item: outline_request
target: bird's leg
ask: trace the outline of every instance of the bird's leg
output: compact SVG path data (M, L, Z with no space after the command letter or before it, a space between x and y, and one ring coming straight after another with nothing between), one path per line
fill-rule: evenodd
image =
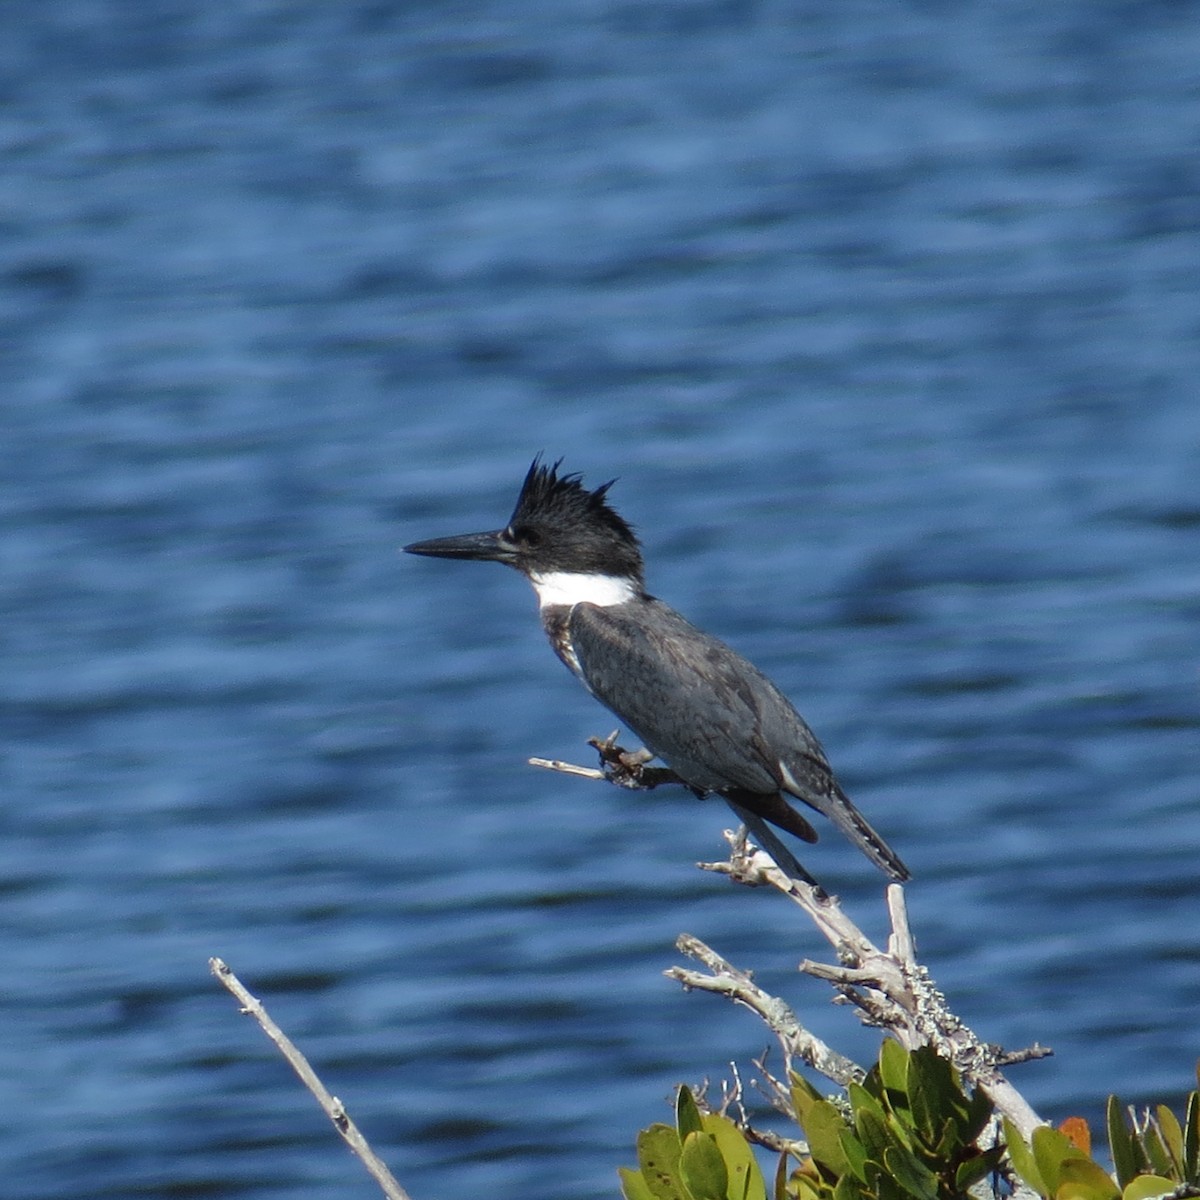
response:
M634 751L628 751L618 745L619 730L615 730L605 739L594 737L587 742L598 751L601 765L608 780L620 786L636 788L644 786L641 779L645 765L653 758L653 754L644 748Z
M588 743L598 751L601 764L606 780L614 785L636 790L650 789L666 783L683 783L674 772L666 768L651 768L646 765L655 757L652 751L642 748L632 751L625 750L617 744L619 730L615 730L606 738L589 737Z

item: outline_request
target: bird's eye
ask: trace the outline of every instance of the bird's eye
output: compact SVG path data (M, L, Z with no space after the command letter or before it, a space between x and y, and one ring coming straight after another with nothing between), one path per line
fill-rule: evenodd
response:
M527 525L518 525L512 529L511 533L514 541L527 548L537 548L541 542L541 534L535 529Z

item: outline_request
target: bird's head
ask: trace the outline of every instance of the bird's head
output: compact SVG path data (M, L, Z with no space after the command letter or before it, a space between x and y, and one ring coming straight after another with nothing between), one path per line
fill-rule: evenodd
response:
M538 455L531 464L510 520L502 530L421 541L404 547L410 554L504 563L524 573L536 584L549 577L572 576L609 578L627 582L633 590L642 591L643 565L639 542L632 528L607 502L606 495L614 480L590 491L584 487L578 474L559 475L560 460L547 467Z

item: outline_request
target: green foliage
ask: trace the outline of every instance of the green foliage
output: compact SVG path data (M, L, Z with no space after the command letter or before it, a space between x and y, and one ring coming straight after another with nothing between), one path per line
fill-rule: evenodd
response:
M819 1095L804 1080L795 1080L791 1096L812 1154L788 1183L788 1194L798 1200L957 1200L998 1166L1002 1152L998 1149L981 1150L974 1144L992 1116L992 1104L980 1090L967 1096L952 1066L927 1046L910 1052L891 1039L883 1043L879 1061L862 1083L848 1087L849 1114Z
M1065 1133L1045 1126L1035 1130L1030 1144L1006 1120L1005 1134L1012 1165L1023 1181L1046 1200L1145 1200L1166 1195L1200 1195L1200 1092L1190 1093L1182 1122L1165 1104L1145 1111L1140 1117L1130 1109L1127 1116L1116 1096L1109 1096L1106 1121L1109 1147L1115 1178Z
M741 1131L728 1118L712 1113L701 1113L689 1088L680 1087L677 1100L675 1127L660 1123L643 1130L637 1139L638 1169L619 1168L624 1200L767 1200L766 1184L752 1152Z
M991 1119L992 1105L981 1092L966 1095L953 1068L928 1047L911 1053L890 1039L884 1043L879 1062L861 1084L850 1084L844 1106L829 1101L799 1075L792 1078L791 1097L811 1155L796 1166L790 1155L781 1153L770 1194L772 1200L960 1200L970 1187L996 1169L1002 1152L998 1149L980 1151L974 1143ZM764 1178L740 1129L725 1117L701 1113L690 1090L679 1089L675 1128L661 1123L643 1131L638 1139L638 1169L620 1169L625 1200L768 1200Z
M780 1155L770 1191L742 1131L727 1117L700 1112L693 1094L685 1086L678 1091L675 1125L657 1124L641 1132L637 1141L638 1168L620 1170L624 1200L855 1200L964 1200L972 1187L1000 1168L1004 1155L1018 1177L1044 1200L1158 1200L1162 1197L1200 1197L1200 1090L1189 1094L1182 1118L1162 1104L1139 1114L1123 1108L1116 1096L1109 1097L1106 1126L1113 1173L1091 1156L1091 1134L1083 1120L1071 1118L1060 1128L1038 1127L1028 1142L1007 1119L1003 1123L1006 1146L980 1150L975 1143L992 1120L993 1106L980 1089L967 1094L954 1068L927 1046L910 1052L891 1039L884 1041L878 1062L861 1084L851 1083L843 1100L829 1100L798 1074L791 1079L791 1098L810 1156L798 1162L788 1152Z

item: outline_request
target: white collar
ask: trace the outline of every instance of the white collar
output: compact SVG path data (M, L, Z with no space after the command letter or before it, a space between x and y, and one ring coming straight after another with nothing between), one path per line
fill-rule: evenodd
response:
M543 573L531 573L529 578L538 596L539 607L543 609L550 606L572 606L578 603L590 603L604 608L632 601L638 594L637 585L628 578L597 573L584 573L552 571Z

